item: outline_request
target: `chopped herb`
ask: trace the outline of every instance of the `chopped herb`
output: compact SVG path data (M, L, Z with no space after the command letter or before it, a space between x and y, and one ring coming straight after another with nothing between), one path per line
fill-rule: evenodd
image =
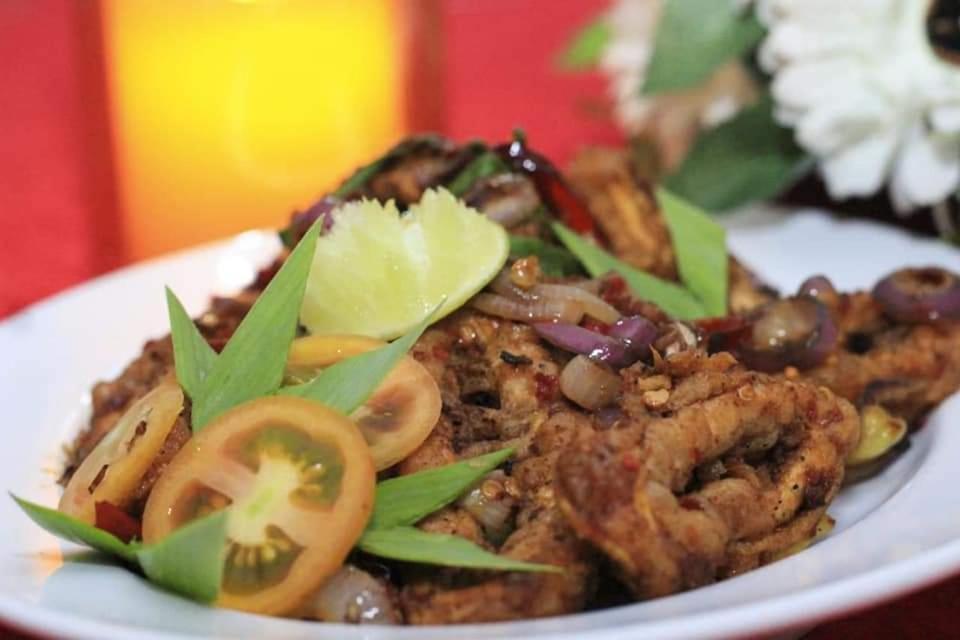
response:
M282 382L288 352L296 331L300 309L314 253L321 220L317 220L290 255L245 317L214 363L200 388L193 397L192 424L194 431L199 431L212 419L231 408L250 400L273 393Z
M89 547L112 556L116 556L128 562L137 562L136 552L138 545L125 543L112 534L57 510L38 505L10 494L12 498L29 517L39 526L50 533L62 539Z
M466 539L458 536L430 533L411 527L393 527L395 528L368 530L362 535L357 546L362 550L370 554L395 560L443 566L509 571L544 572L562 572L561 568L549 565L524 562L488 552Z
M528 365L532 363L532 361L529 357L522 355L516 355L504 350L500 352L500 359L505 363L516 366L524 365Z
M125 543L110 533L61 512L29 502L11 494L12 498L33 521L45 530L62 539L89 547L132 564L138 564L149 579L157 584L198 601L209 602L216 598L221 582L225 548L227 511L219 511L194 521L155 544Z
M657 198L671 235L680 276L686 286L703 304L705 312L712 316L726 316L728 288L728 261L725 230L699 208L661 188L657 190Z
M199 518L180 528L155 544L140 547L136 553L139 563L147 577L156 584L201 602L211 602L216 599L221 585L226 553L226 532L229 510L221 510Z
M197 397L203 382L218 356L203 337L175 294L167 287L166 294L168 311L174 354L174 361L177 380L192 400Z
M578 234L559 223L554 223L552 228L561 241L580 261L591 276L599 277L611 272L615 272L622 276L634 294L643 299L654 303L668 314L679 319L688 320L697 319L708 315L700 301L684 288L676 284L663 280L624 263Z
M439 306L404 336L383 347L345 359L327 368L311 381L301 384L278 389L280 394L293 395L316 401L346 414L350 414L364 404L394 367L420 337L436 314Z
M514 448L508 448L493 453L412 474L386 480L378 483L373 513L367 529L378 529L412 524L455 500L484 475L497 467L514 453Z
M498 155L489 151L484 151L459 172L447 185L447 189L457 197L461 197L469 191L471 187L479 181L490 176L508 172L509 168Z

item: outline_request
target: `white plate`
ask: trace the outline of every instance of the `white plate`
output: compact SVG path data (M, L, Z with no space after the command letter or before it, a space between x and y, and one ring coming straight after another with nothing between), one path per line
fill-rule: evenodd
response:
M104 564L40 531L5 498L0 506L0 618L16 626L49 635L91 639L217 637L308 639L379 638L455 639L474 638L659 638L724 637L773 632L804 626L909 591L960 570L960 502L954 492L960 483L960 416L960 399L954 398L935 411L908 451L879 477L845 491L830 510L839 522L834 534L808 551L735 579L679 595L604 611L529 622L446 628L360 628L281 620L207 608L162 592L121 568ZM272 234L252 232L221 244L189 251L112 274L46 301L0 324L0 389L4 390L3 443L0 455L0 488L46 504L56 504L60 448L79 428L93 381L114 375L138 352L144 340L167 330L162 285L171 284L192 312L201 311L210 292L228 292L241 286L276 248ZM906 264L938 264L960 273L960 256L947 246L861 222L839 223L812 211L784 218L768 212L730 220L732 249L775 284L788 291L813 272L826 272L843 288L869 287L878 276Z

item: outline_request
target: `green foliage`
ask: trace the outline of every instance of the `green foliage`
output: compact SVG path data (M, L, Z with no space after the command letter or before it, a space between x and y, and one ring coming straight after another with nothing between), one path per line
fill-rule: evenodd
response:
M643 93L650 94L682 90L701 84L709 78L717 68L735 58L741 57L758 44L765 31L752 12L737 13L731 0L665 0L654 43L654 52L647 71Z
M568 46L560 55L558 61L560 67L569 70L581 70L595 66L599 60L611 37L611 32L606 16L601 16L580 29Z
M758 103L742 111L731 120L701 134L679 169L665 179L664 184L670 191L707 210L715 212L730 209L750 202L775 196L811 167L812 161L794 142L792 132L776 123L773 117L773 100L768 95Z

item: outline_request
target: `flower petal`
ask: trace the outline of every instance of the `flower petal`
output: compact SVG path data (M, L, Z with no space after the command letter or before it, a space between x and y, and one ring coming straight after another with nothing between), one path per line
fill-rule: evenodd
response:
M960 183L960 136L940 136L932 134L923 124L917 123L909 133L893 171L893 176L890 187L892 199L898 211L905 212L918 207L934 205L944 200L956 191Z
M864 74L862 66L852 57L842 57L799 61L786 67L776 75L771 86L772 94L780 106L792 109L810 108L820 103L831 101L848 94L850 87L859 85Z
M930 112L930 121L932 128L941 133L952 134L956 134L960 133L960 104L956 105L946 105L933 108Z
M886 104L876 100L872 95L857 87L851 87L846 93L831 100L821 102L804 114L797 123L796 138L799 144L808 150L818 155L828 155L836 152L844 146L854 144L871 135L897 126L897 114Z
M898 142L899 136L896 130L887 129L870 136L855 144L843 148L821 161L820 170L830 195L834 199L871 195L880 189L891 165Z

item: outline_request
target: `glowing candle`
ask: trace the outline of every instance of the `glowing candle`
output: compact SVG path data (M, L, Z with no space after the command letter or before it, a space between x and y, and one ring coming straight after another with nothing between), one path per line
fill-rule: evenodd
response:
M398 9L388 0L101 0L123 231L130 257L139 258L253 227L282 225L293 208L303 207L363 161L370 158L403 135L404 125Z

